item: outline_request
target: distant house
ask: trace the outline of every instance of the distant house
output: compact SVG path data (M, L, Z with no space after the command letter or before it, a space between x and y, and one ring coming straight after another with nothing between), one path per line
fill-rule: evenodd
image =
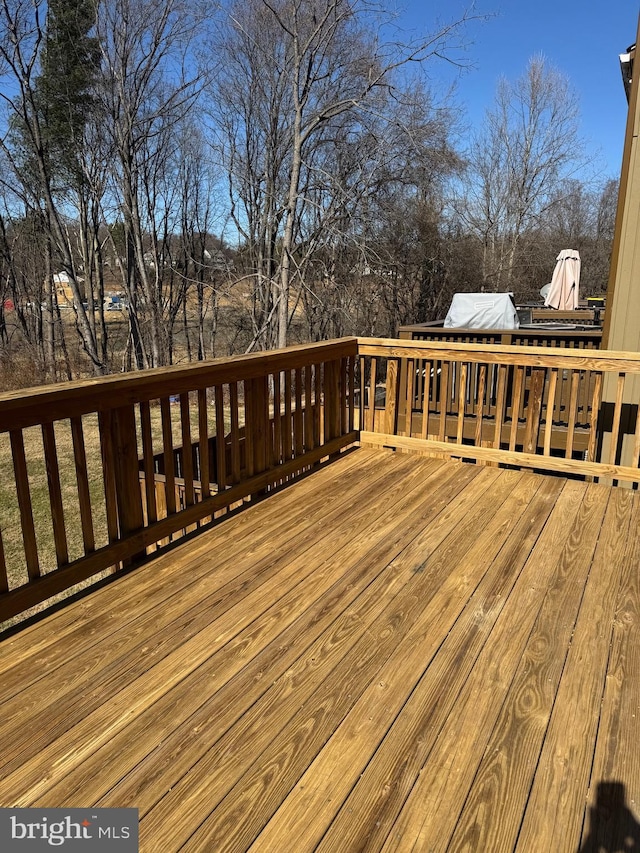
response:
M70 283L71 279L66 271L62 271L62 272L54 274L53 281L57 301L59 305L72 305L74 300L72 288Z
M203 254L204 265L211 270L221 272L227 272L234 269L234 264L233 259L227 258L222 250L218 249L209 250L205 248Z

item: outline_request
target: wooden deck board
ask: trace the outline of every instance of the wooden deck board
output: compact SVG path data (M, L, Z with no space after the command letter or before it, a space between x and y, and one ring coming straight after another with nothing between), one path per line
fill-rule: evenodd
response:
M621 568L622 574L613 628L610 655L606 675L606 681L590 783L589 810L582 828L582 848L586 851L605 849L625 849L625 839L631 838L638 842L636 819L625 802L625 790L638 797L637 784L640 777L640 645L638 638L640 627L640 539L636 536L629 536ZM636 493L630 531L640 528L640 501ZM638 814L638 799L630 804Z
M628 835L635 832L640 796L640 685L639 620L640 504L637 493L551 477L359 449L245 510L0 643L0 806L135 806L141 811L141 850L264 851L485 850L568 851L613 837L612 797Z
M300 535L310 529L309 516L315 525L332 524L336 517L336 507L327 501L330 491L324 491L322 480L309 496L301 489L293 505L291 492L283 492L275 496L259 517L258 523L252 526L253 508L231 520L227 535L216 528L204 542L195 537L189 549L182 550L179 562L182 571L176 571L173 560L157 561L154 572L149 572L144 578L128 576L117 588L106 589L100 608L95 608L93 598L85 600L75 609L80 617L74 622L71 608L63 609L54 619L55 629L28 655L30 634L26 633L8 642L13 654L0 657L11 668L2 673L0 701L6 701L14 693L22 691L21 704L25 701L26 680L22 663L26 658L37 663L30 673L32 684L55 667L68 666L72 657L84 656L99 642L105 628L109 630L116 644L118 631L129 637L133 634L147 635L141 624L145 619L157 620L159 606L169 600L173 606L166 612L181 612L180 595L197 599L200 588L210 595L213 589L222 593L226 583L239 581L238 556L252 554L251 574L254 580L259 572L260 560L271 556L273 537L277 537L282 549L291 548L300 553L314 541ZM352 475L347 466L343 482L345 498L360 496L364 480L375 489L376 473L372 460L370 467L365 464ZM207 562L201 556L212 551L219 554L213 585ZM407 459L397 462L406 468ZM114 644L109 647L112 656ZM58 682L63 679L59 671Z

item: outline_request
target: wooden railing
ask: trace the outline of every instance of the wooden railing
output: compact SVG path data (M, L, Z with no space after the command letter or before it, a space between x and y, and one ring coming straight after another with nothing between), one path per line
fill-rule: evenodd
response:
M121 568L251 496L262 494L356 441L353 400L357 342L355 338L188 366L73 383L0 396L0 437L4 456L14 470L3 475L15 481L14 499L0 500L0 623L102 572Z
M0 396L0 453L5 465L0 490L0 623L106 573L121 570L255 496L261 496L356 442L484 463L524 467L572 475L640 483L640 417L630 387L640 374L640 355L583 349L350 338L207 363L67 384Z
M635 482L639 481L640 422L638 401L629 400L627 388L640 371L640 355L599 351L391 340L359 339L359 425L361 443L406 449L478 461ZM622 442L631 443L631 464L619 464ZM610 403L602 403L605 384L614 391Z
M585 349L600 349L602 337L602 329L597 327L576 330L569 327L562 329L544 328L544 320L534 318L533 323L540 324L540 328L522 328L511 330L481 330L475 329L445 328L442 321L399 327L398 336L402 340L433 341L460 343L501 344L507 346L543 346ZM547 322L553 322L554 317L549 317ZM561 322L561 318L557 317L557 322Z

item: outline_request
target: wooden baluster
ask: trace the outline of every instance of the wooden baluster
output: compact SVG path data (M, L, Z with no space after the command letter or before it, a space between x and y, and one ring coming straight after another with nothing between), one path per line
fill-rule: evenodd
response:
M416 378L416 363L414 359L407 359L403 360L406 365L406 383L405 406L405 415L404 434L410 437L412 433L412 417L413 413Z
M367 431L375 431L376 412L375 414L376 396L377 370L377 358L372 356L370 364L370 376L368 400L367 415Z
M267 445L268 433L268 417L267 402L268 398L267 377L263 376L252 380L252 387L253 437L254 457L253 474L263 473L267 469L270 456Z
M509 448L510 452L514 452L516 444L522 395L524 382L524 368L521 366L515 367L513 384L511 414L512 415Z
M355 371L356 355L348 357L348 384L347 399L348 409L347 432L353 432L355 423Z
M455 361L450 361L449 380L450 387L447 391L447 395L446 397L448 410L450 410L450 414L454 415L458 414L459 399L460 363Z
M321 419L322 411L321 401L322 399L322 364L314 364L314 446L317 447L321 445L322 427ZM361 418L360 423L361 429L363 422Z
M456 442L461 445L463 441L464 423L466 402L467 386L468 364L465 362L460 365L460 373L458 393L458 407L457 430Z
M386 434L397 435L398 422L399 385L398 380L399 364L398 359L389 358L387 362L386 389L385 396L385 410L384 431Z
M553 429L553 419L558 380L558 368L552 368L550 372L550 377L545 416L545 426L543 456L551 456L551 440Z
M556 393L556 402L554 412L554 420L557 425L565 422L564 409L564 391L566 384L566 369L559 369L558 374L558 385Z
M432 382L431 372L433 368L433 362L428 360L420 360L421 367L420 370L421 377L422 399L422 413L421 436L423 440L427 440L429 417L429 404L430 390Z
M280 464L279 452L276 441L276 425L275 394L274 375L265 373L266 405L267 452L267 466L270 470L276 467Z
M506 413L506 394L507 372L507 367L501 364L498 369L498 376L496 397L495 418L495 426L493 444L494 448L500 449L502 437L502 429Z
M497 378L499 374L499 365L493 364L488 366L487 389L487 402L485 410L487 417L496 417L496 404L495 404L497 389Z
M625 378L625 373L619 373L618 378L616 396L613 419L612 428L609 463L613 465L616 461L620 426L623 401Z
M193 453L192 447L190 417L189 398L189 392L184 392L180 394L180 412L182 445L183 471L185 494L185 500L186 506L191 506L195 503Z
M226 456L226 446L223 385L215 385L216 436L216 462L218 481L218 492L224 491L227 487ZM247 447L247 463L249 466L249 427L246 422L246 415L248 406L247 395L247 381L244 385L245 413L245 440ZM251 458L251 465L254 463Z
M433 358L428 363L427 369L428 371L428 380L429 386L427 391L427 395L429 399L428 406L428 412L434 414L436 423L437 423L440 412L439 406L440 404L440 387L442 379L442 363L439 359ZM438 426L430 430L429 434L438 432Z
M484 402L486 382L487 365L480 365L477 389L476 418L475 443L478 447L482 445L482 434L483 418Z
M565 458L571 459L572 457L575 429L578 407L578 396L580 385L580 372L574 369L571 373L571 385L566 444L565 453Z
M425 386L424 359L420 357L415 358L414 377L414 395L412 403L414 408L418 411L421 411L423 406L423 400L425 393Z
M359 391L360 395L358 417L359 415L358 424L359 430L363 431L368 428L365 422L365 406L366 384L365 380L366 374L366 359L364 356L360 356L359 364L360 366L360 384ZM317 395L315 400L318 400Z
M533 368L531 374L530 386L527 413L524 448L524 453L536 453L542 404L542 400L545 382L546 369L542 368Z
M253 388L253 380L245 379L243 384L244 388L244 427L245 445L246 473L248 477L253 476L255 455L254 444L254 411Z
M29 580L34 580L40 576L40 570L35 529L25 453L23 435L21 430L10 430L10 438L16 487L21 523L23 543Z
M312 369L310 365L307 365L304 370L304 443L306 452L314 448L313 425L312 387Z
M57 451L54 428L53 423L44 423L42 427L43 448L47 477L57 566L59 567L68 563L68 549L63 505Z
M467 377L465 403L469 405L469 413L474 416L478 397L479 372L480 368L478 363L468 363L467 368ZM466 415L466 404L465 406L465 417Z
M3 543L2 532L0 528L0 595L9 592L8 574L5 559L5 555Z
M161 398L161 413L163 448L163 454L165 474L165 494L167 513L167 517L176 513L176 495L172 430L171 419L171 404L169 398Z
M587 454L588 460L591 462L595 460L598 436L597 428L599 415L603 382L603 374L599 371L595 376L593 383L593 393L591 403L589 434L589 438Z
M285 412L284 421L284 445L285 459L290 460L293 456L293 442L292 438L293 434L292 394L292 387L291 370L287 369L285 372L284 393L284 408Z
M348 407L348 371L347 356L340 360L339 366L340 368L339 377L340 411L341 415L340 422L340 435L346 434L348 430L348 420L349 416Z
M325 443L340 436L341 420L340 391L340 381L339 366L337 362L332 361L324 363L324 399L325 421Z
M303 385L301 368L295 368L295 410L294 414L295 452L295 456L297 457L303 454L304 450L303 416L302 405L302 389Z
M442 363L440 378L438 401L440 416L438 440L442 442L448 439L446 426L448 410L449 380L450 368L450 362L446 361Z
M147 522L150 524L156 521L158 517L157 512L153 444L151 421L150 406L149 401L142 401L140 404L140 417L142 440L143 464L145 479L145 498Z
M274 399L273 408L274 414L273 418L274 426L274 453L273 464L277 466L281 465L284 460L283 447L282 400L282 388L283 380L281 372L277 372L273 377L273 385Z
M119 535L117 501L114 464L112 415L111 411L100 412L98 417L100 438L104 490L108 537L109 543L117 541Z
M84 550L85 554L95 550L95 542L92 513L87 467L82 419L74 416L71 420L72 442L73 446L75 467ZM137 473L137 452L136 455L137 490L140 490L139 477Z
M238 382L231 382L229 387L230 393L231 440L231 476L233 485L239 483L241 479L241 459L240 444L239 421Z
M210 496L210 460L209 447L208 424L207 399L206 389L199 389L198 394L198 444L199 450L200 472L201 496L203 500Z

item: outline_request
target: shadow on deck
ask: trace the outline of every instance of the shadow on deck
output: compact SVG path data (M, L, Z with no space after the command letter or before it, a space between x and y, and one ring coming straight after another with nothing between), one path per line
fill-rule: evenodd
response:
M2 768L0 806L126 806L139 808L142 851L402 851L407 850L566 851L619 850L621 830L637 847L640 793L639 494L628 489L362 448L346 454L309 476L0 643Z

